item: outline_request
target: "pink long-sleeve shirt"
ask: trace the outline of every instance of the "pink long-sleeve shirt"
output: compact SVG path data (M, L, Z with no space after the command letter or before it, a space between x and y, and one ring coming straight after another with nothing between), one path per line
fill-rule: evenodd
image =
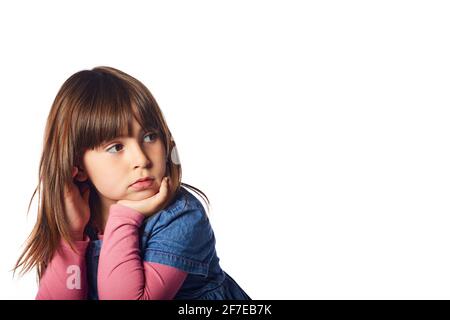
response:
M103 236L98 236L103 240L99 260L97 282L99 299L144 300L155 300L172 299L176 294L187 276L187 272L170 266L141 260L139 249L139 237L138 230L146 216L137 211L123 205L115 204L110 207L110 213ZM75 241L75 247L78 252L74 252L64 240L60 240L60 245L46 269L40 281L36 300L43 300L55 299L60 300L78 300L87 298L87 274L85 256L90 239L86 237L83 241Z

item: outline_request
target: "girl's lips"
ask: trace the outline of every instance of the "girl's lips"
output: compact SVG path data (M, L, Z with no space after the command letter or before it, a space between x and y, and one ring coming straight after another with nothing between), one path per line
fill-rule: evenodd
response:
M130 186L133 190L138 191L143 190L149 188L153 185L154 181L154 179L149 179L151 180L140 181L135 183Z

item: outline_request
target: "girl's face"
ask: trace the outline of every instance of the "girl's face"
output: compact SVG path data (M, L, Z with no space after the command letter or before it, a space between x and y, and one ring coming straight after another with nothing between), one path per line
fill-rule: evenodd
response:
M97 190L101 201L105 205L110 205L115 203L119 200L141 200L155 195L159 190L162 180L166 173L166 155L163 142L157 132L144 132L137 121L133 118L132 137L119 137L113 140L107 142L93 150L87 150L83 156L83 164L85 173ZM154 179L152 185L148 187L144 186L140 188L130 187L137 179L149 177Z

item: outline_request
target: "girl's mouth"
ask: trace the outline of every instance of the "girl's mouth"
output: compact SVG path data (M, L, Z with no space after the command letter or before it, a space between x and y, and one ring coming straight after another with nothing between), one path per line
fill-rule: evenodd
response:
M142 190L147 189L153 186L154 182L154 179L150 179L148 180L140 181L133 184L129 187L136 191L138 191Z

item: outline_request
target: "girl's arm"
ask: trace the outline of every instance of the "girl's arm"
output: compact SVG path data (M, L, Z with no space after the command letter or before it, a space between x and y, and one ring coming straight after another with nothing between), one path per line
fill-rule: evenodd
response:
M85 300L87 297L87 282L85 256L86 249L89 243L89 239L86 240L74 241L75 247L79 253L73 251L65 240L61 239L59 248L56 250L52 259L45 270L43 275L39 282L39 288L35 300Z
M99 259L98 274L98 293L99 299L141 300L154 300L173 299L186 278L187 273L179 269L166 265L150 262L142 262L139 249L139 237L138 230L145 216L138 211L119 204L115 204L110 207L110 213L104 233L102 247Z

